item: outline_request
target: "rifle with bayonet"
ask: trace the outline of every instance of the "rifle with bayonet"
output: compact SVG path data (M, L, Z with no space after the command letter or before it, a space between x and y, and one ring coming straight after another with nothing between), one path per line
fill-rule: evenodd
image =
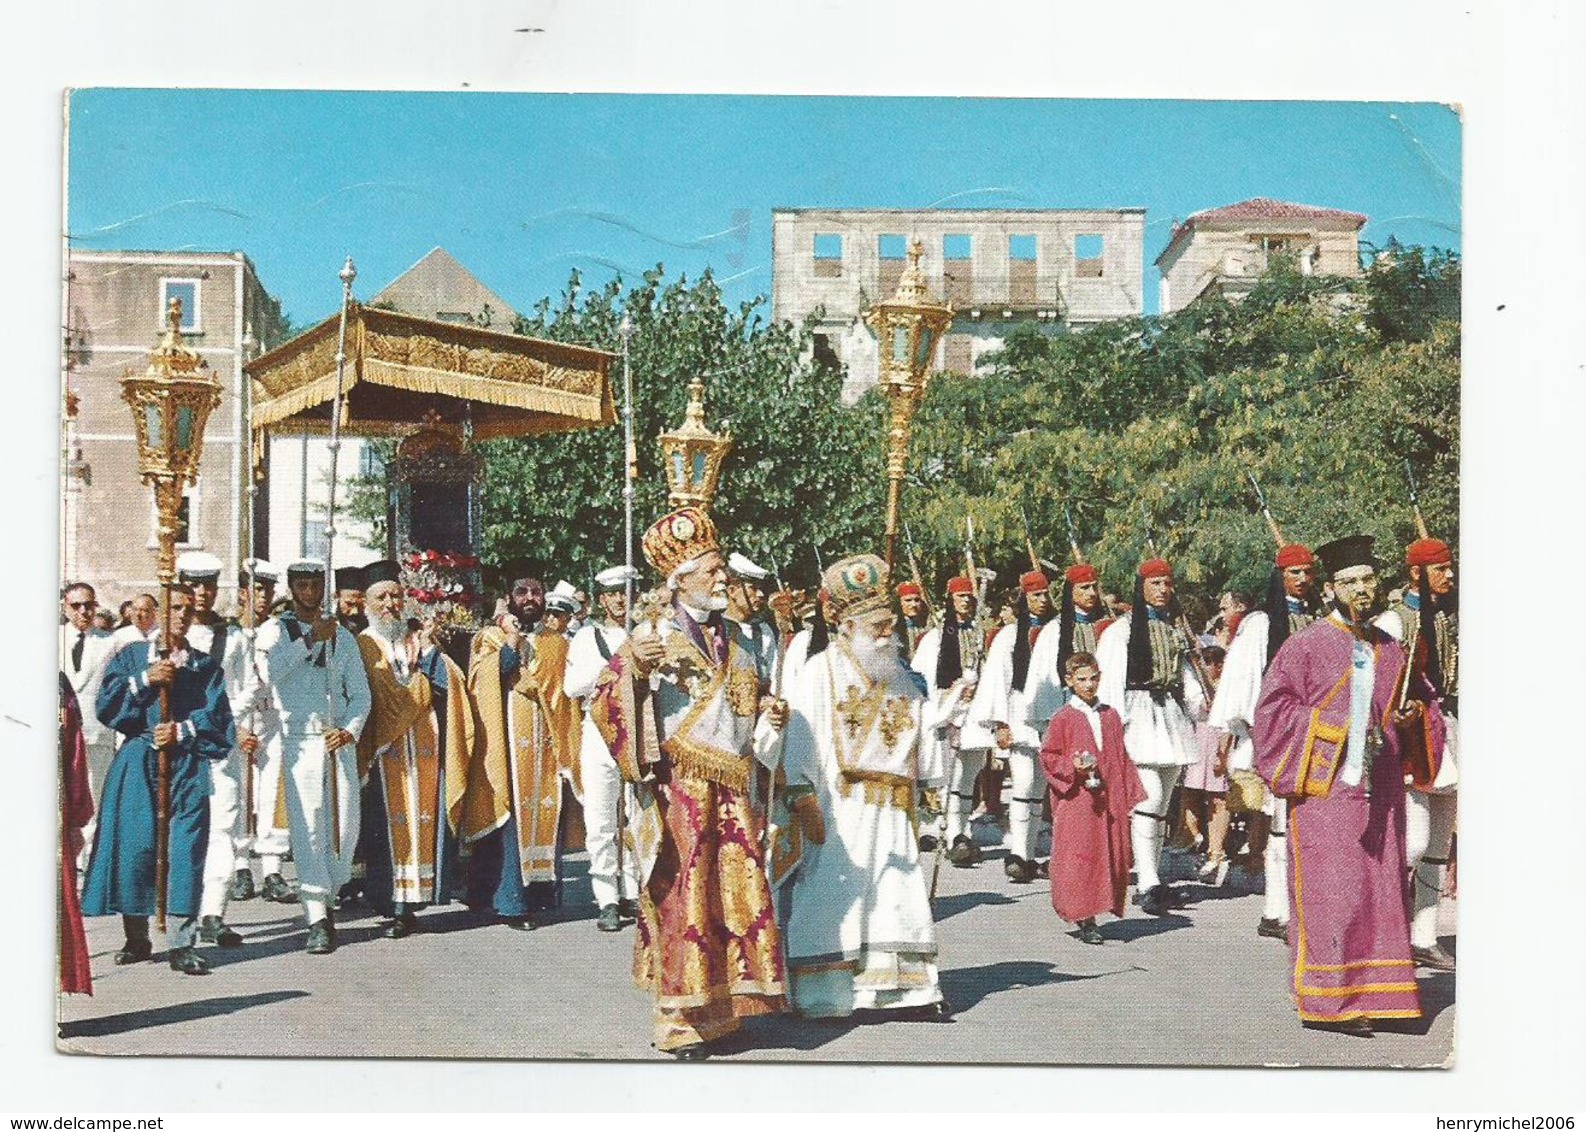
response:
M1278 549L1281 550L1287 543L1285 538L1269 507L1263 492L1254 474L1247 470L1246 475L1253 489L1260 508Z
M1075 564L1082 565L1087 563L1087 559L1080 546L1075 525L1069 505L1065 501L1064 508L1064 514L1070 548Z
M1406 459L1404 463L1408 483L1409 499L1419 538L1425 539L1430 537L1429 530L1419 505L1417 485L1411 461Z
M928 625L934 622L934 611L928 589L924 584L918 564L914 545L909 527L906 522L903 526L904 533L906 553L913 583L919 588L925 605Z

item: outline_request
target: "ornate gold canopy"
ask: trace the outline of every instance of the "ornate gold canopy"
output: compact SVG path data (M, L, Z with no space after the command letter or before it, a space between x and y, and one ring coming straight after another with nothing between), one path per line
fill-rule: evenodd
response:
M353 304L349 306L342 432L366 436L403 436L415 431L426 418L455 424L470 423L473 439L513 437L604 426L617 421L607 371L617 355L603 351ZM246 365L253 392L252 424L256 437L266 431L328 433L335 390L338 316L333 317Z

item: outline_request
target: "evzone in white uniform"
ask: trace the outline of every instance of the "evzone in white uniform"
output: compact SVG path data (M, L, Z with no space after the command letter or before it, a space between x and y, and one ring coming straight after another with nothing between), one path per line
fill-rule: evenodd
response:
M1099 699L1106 704L1120 706L1128 752L1138 770L1147 795L1131 816L1131 842L1137 880L1135 901L1147 914L1163 915L1171 908L1171 895L1160 876L1159 858L1165 840L1169 800L1184 770L1200 756L1194 721L1206 715L1206 698L1188 658L1186 643L1165 607L1150 607L1142 593L1159 592L1164 585L1171 602L1172 572L1166 560L1151 559L1139 567L1132 610L1102 634L1096 647L1101 679ZM1137 622L1148 641L1146 672L1129 673L1130 640Z
M858 1010L901 1010L935 1019L948 1015L939 984L936 935L911 812L919 787L939 784L944 770L936 754L919 744L923 695L897 652L884 562L868 554L834 564L826 576L841 626L826 649L808 662L786 690L790 713L783 748L789 802L805 831L803 851L792 885L785 944L794 1007L808 1017L844 1017Z
M1458 780L1458 631L1457 612L1439 607L1439 600L1421 592L1420 574L1440 567L1447 571L1447 583L1452 594L1452 554L1447 544L1435 538L1424 538L1412 544L1406 554L1407 565L1412 569L1411 585L1402 599L1378 618L1377 625L1403 643L1416 656L1420 641L1422 600L1432 599L1434 640L1428 652L1435 648L1435 668L1429 669L1439 695L1439 709L1445 723L1445 745L1438 772L1429 789L1413 788L1406 790L1406 837L1407 863L1412 874L1413 892L1411 931L1412 956L1420 966L1441 970L1454 970L1454 957L1438 943L1437 915L1456 827Z
M1228 772L1254 770L1253 722L1263 679L1272 655L1271 616L1280 599L1287 618L1287 633L1280 624L1280 640L1310 625L1318 616L1311 602L1315 576L1315 558L1311 551L1298 543L1279 548L1264 609L1248 611L1240 621L1229 649L1207 722L1234 738L1227 757ZM1269 818L1269 835L1265 846L1263 867L1265 891L1263 911L1257 934L1286 940L1289 919L1287 805L1266 790L1261 811ZM1292 596L1283 591L1285 572L1302 572L1305 584Z
M1037 840L1046 781L1039 767L1039 752L1045 731L1037 731L1030 719L1030 700L1039 682L1033 670L1032 658L1027 652L1021 688L1016 669L1016 652L1022 633L1039 639L1044 635L1044 621L1033 618L1027 606L1031 600L1045 600L1049 581L1037 570L1021 577L1020 620L997 633L986 653L975 693L968 711L964 731L976 742L988 735L995 749L998 730L1005 725L1011 733L1011 744L999 752L1007 760L1011 789L1008 809L1009 827L1005 843L1008 856L1005 865L1006 874L1017 883L1027 883L1036 877Z
M638 860L633 852L619 852L619 839L624 837L620 822L619 800L628 813L635 813L633 799L607 746L587 712L587 700L606 665L626 641L625 612L615 623L610 617L586 623L571 639L564 683L565 696L580 701L582 715L580 761L586 840L592 891L600 915L596 925L603 931L620 930L622 919L636 917L639 882ZM600 604L607 605L613 592L622 597L631 576L625 567L615 567L596 576Z
M300 621L291 609L261 626L256 642L279 719L291 843L303 908L310 930L310 949L320 953L335 948L331 911L336 893L351 877L360 819L356 742L371 707L371 698L361 654L352 633L338 625L332 640L314 642L311 637L312 623ZM300 578L323 577L323 566L306 560L287 567L288 586ZM354 739L332 754L325 749L325 735L334 728L345 731ZM331 774L335 774L335 814L331 809Z
M956 595L974 595L969 579L955 576L948 584L949 609L945 616L959 618L952 632L940 625L928 630L920 639L910 666L926 680L927 700L923 710L923 742L936 744L942 749L928 757L940 759L946 777L945 822L946 854L955 866L968 867L981 858L970 831L975 782L995 741L985 727L976 727L968 718L980 671L983 634L974 623L972 606L966 621L951 608ZM958 663L943 663L942 653L945 637L954 637L948 648L956 647Z

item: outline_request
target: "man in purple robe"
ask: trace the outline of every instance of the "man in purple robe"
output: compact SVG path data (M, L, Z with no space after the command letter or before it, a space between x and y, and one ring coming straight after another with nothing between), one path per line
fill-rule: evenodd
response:
M1280 648L1265 675L1253 727L1256 771L1288 805L1290 932L1294 998L1302 1024L1369 1037L1372 1019L1417 1018L1421 1011L1410 941L1405 850L1405 762L1419 745L1435 765L1445 741L1440 715L1423 709L1434 694L1422 675L1408 671L1406 651L1372 623L1382 608L1370 536L1353 536L1322 545L1316 553L1333 585L1335 607L1329 616L1292 635Z

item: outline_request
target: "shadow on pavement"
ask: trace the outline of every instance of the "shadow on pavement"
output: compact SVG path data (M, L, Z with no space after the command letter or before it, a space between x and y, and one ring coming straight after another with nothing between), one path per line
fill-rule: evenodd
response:
M983 906L1013 905L1017 902L1015 898L1000 893L978 890L969 892L938 896L934 904L934 919L938 923L955 916Z
M1108 922L1101 928L1106 939L1128 942L1191 926L1191 921L1182 915L1148 916L1131 909L1130 918Z
M746 1019L742 1029L712 1045L712 1054L725 1057L752 1054L769 1050L794 1050L802 1052L812 1052L843 1036L864 1023L858 1018L836 1019L828 1021L808 1019L792 1013Z
M1452 972L1421 972L1417 979L1423 1016L1418 1019L1379 1020L1373 1023L1374 1027L1385 1032L1419 1036L1427 1036L1440 1013L1454 1005L1456 975Z
M308 996L309 992L301 990L281 990L250 995L224 996L64 1023L58 1026L58 1035L61 1040L76 1038L111 1036L173 1023L184 1023L210 1017L236 1013L250 1008Z
M1134 966L1092 974L1072 974L1061 971L1051 964L1037 961L1003 961L976 967L942 970L941 975L943 993L958 1014L962 1015L988 997L1007 990L1074 981L1085 981L1138 970Z

